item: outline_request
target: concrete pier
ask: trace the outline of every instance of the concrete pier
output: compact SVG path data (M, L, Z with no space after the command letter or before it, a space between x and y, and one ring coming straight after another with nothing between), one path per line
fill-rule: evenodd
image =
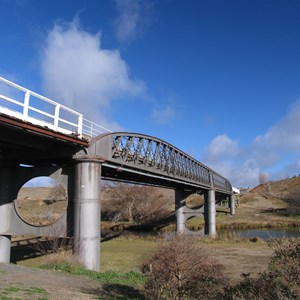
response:
M10 263L11 243L11 235L9 235L10 231L11 215L11 206L13 197L12 188L12 178L13 178L11 170L7 168L2 167L0 173L0 233L1 231L0 240L0 262L5 263Z
M11 243L11 236L9 235L0 235L0 263L10 263Z
M82 159L76 159L75 172L75 195L74 204L75 208L74 223L74 252L79 258L85 267L91 270L100 271L100 201L101 179L101 160L88 156Z
M216 213L215 194L215 190L211 189L205 193L205 219L205 234L215 237L216 235Z
M175 190L175 206L176 224L176 234L181 234L185 232L186 230L185 222L186 220L184 213L185 211L185 205L184 201L185 197L184 192L180 190Z
M230 213L231 215L235 215L235 197L236 196L233 195L229 196L229 205Z

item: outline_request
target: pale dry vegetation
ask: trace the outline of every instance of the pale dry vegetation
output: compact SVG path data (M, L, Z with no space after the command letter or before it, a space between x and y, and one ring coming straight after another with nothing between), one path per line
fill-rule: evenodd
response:
M101 204L102 206L101 211L103 220L108 220L114 222L125 221L134 222L138 224L152 223L169 216L170 211L169 210L170 203L163 193L157 188L149 186L142 186L118 183L110 186L105 191L106 195Z
M288 299L300 299L300 239L294 239L281 241L273 240L271 246L275 249L266 269L256 274L247 273L243 272L239 281L235 283L231 283L224 274L224 267L213 259L195 238L180 237L169 241L165 241L159 245L152 255L147 258L142 264L141 269L147 276L145 287L145 292L147 299L204 299L208 300L213 299L240 300L252 299L261 300Z
M145 286L145 291L147 299L217 299L223 292L223 290L227 283L223 271L223 266L215 261L200 245L199 241L194 238L188 237L178 237L169 241L165 241L160 244L151 256L144 261L141 267L142 271L147 274L147 278Z
M50 187L38 187L34 188L28 187L27 188L23 187L19 192L15 205L18 213L23 220L32 225L38 226L42 226L52 224L61 218L65 212L67 207L67 198L66 193L64 189L61 185Z

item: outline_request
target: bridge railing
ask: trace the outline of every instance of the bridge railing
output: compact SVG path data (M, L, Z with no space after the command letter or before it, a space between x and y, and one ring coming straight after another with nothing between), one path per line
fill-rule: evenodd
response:
M84 118L82 114L61 104L41 95L1 77L0 78L0 105L0 113L2 113L21 120L27 122L69 135L74 135L81 139L87 139L111 131Z

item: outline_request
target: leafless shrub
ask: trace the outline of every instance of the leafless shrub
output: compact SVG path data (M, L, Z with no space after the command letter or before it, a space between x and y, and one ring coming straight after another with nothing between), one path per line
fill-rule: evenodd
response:
M67 197L66 192L64 188L61 184L56 184L56 185L52 187L49 189L49 193L47 199L48 197L46 204L49 205L58 201L66 201Z
M73 239L66 236L61 236L61 232L63 232L64 225L62 223L60 227L61 228L57 227L51 226L49 237L38 239L37 243L34 244L34 249L39 252L43 255L52 254L58 254L62 252L65 252L73 247L74 242Z
M157 220L168 215L167 204L162 194L158 192L158 190L153 187L124 184L116 184L115 186L109 189L108 198L102 202L102 217L111 221L133 221L139 223L144 223Z
M159 245L154 253L142 263L141 268L142 272L147 274L147 280L145 286L145 292L147 299L216 299L222 294L226 281L223 272L223 267L212 259L200 246L198 241L194 238L190 237L177 237L170 241L165 241Z
M281 245L276 248L272 256L269 267L270 272L278 274L283 282L288 285L291 290L297 294L300 299L300 243L300 239L289 239L284 241Z
M300 282L300 239L294 239L288 240L273 241L273 245L277 245L272 256L267 270L258 274L259 275L253 277L249 274L243 274L243 279L236 285L228 289L224 295L224 299L228 300L243 299L271 300L276 299L300 299L300 290L299 286Z

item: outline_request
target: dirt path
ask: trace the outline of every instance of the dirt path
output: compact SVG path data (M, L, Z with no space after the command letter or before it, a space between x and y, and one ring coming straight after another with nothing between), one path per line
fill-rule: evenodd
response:
M8 265L4 264L0 264L0 299L44 299L42 300L51 299L98 299L102 296L106 296L100 283L93 280L78 276L73 276L59 272L37 269L33 269L11 264Z

